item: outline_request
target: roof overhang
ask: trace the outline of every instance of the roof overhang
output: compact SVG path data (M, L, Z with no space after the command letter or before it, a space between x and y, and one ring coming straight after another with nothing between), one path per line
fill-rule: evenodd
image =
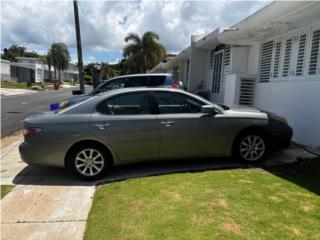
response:
M24 68L31 69L35 70L33 69L37 68L35 66L35 64L22 63L18 62L11 62L10 65L12 66Z
M290 2L284 1L276 1L278 2L273 2L230 28L234 29L234 31L223 31L218 37L219 41L225 44L231 44L247 45L255 41L264 41L271 38L279 36L286 33L317 22L320 21L320 1L294 1Z

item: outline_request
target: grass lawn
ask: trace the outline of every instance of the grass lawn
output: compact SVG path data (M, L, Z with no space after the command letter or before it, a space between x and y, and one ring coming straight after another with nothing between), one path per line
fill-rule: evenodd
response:
M9 185L0 185L1 187L1 199L15 186Z
M174 174L133 179L107 185L98 188L95 194L92 208L89 215L84 239L140 239L271 239L320 239L320 160L301 165L286 166L265 170L257 168L214 171L195 173Z

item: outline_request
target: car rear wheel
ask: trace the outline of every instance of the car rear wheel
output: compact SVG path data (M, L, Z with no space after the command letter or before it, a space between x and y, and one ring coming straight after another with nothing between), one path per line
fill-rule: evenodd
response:
M261 133L252 131L253 132L248 132L244 134L237 138L236 142L235 142L233 155L238 158L244 162L249 163L257 163L263 161L268 149L268 145L267 138L262 134Z
M68 161L68 167L74 174L82 179L87 180L94 180L99 178L103 176L106 171L107 167L107 160L108 162L107 156L102 148L91 145L87 146L80 146L70 153Z

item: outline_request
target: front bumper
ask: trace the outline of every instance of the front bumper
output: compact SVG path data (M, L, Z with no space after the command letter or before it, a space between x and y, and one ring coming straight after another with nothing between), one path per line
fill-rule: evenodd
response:
M284 130L280 131L275 131L271 132L272 145L272 149L274 150L278 150L286 148L290 146L292 137L293 135L293 131L291 127L290 126L286 126L288 127Z
M30 165L52 166L63 167L65 166L64 161L66 151L66 147L62 145L57 145L37 144L33 144L25 142L24 142L19 145L19 149L20 155L23 161Z

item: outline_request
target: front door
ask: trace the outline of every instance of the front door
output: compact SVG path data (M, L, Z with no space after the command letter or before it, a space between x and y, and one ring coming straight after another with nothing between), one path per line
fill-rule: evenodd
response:
M151 110L148 92L135 92L133 93L127 93L115 96L105 100L100 103L97 108L97 112L92 114L90 122L92 133L100 139L116 153L121 163L127 163L132 161L147 160L155 159L159 157L159 129L156 115L151 114Z
M205 104L194 98L185 94L155 91L154 94L159 111L157 116L160 129L160 158L181 158L219 156L224 156L228 148L227 143L228 139L227 137L224 118L219 114L212 116L204 115L201 111L201 106Z

